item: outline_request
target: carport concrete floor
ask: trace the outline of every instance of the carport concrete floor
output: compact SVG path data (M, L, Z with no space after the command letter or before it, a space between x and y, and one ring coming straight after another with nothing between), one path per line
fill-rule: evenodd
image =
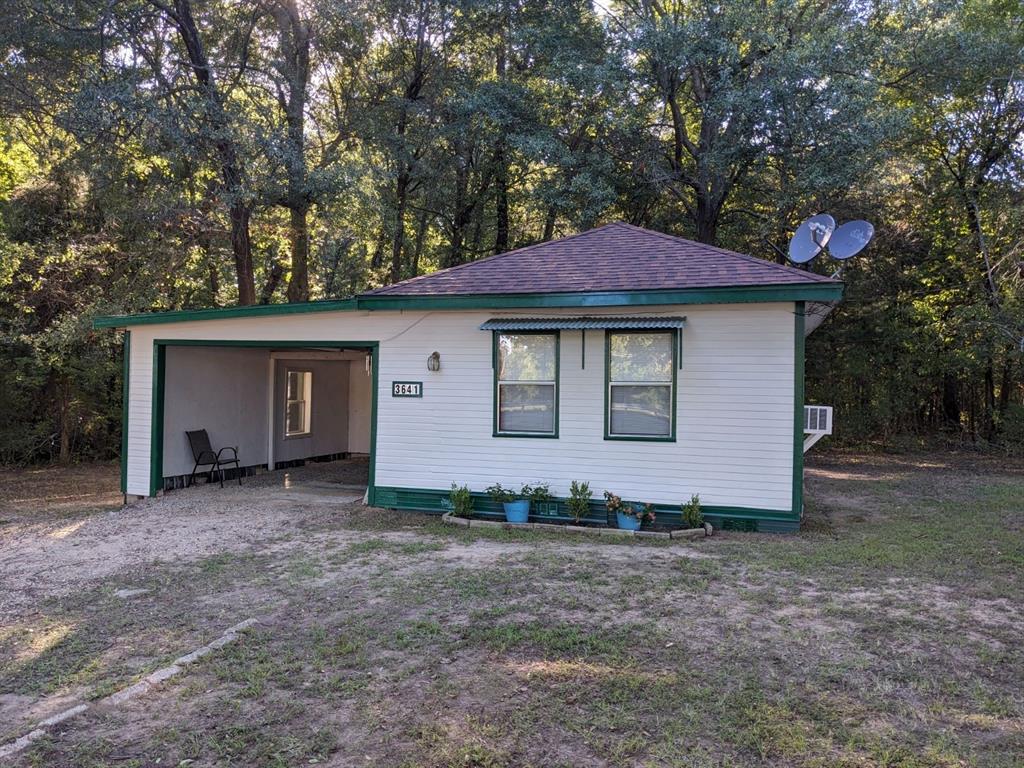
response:
M368 480L368 460L365 456L328 462L310 462L302 466L265 472L242 479L243 485L251 485L266 489L269 498L314 503L349 503L359 501L364 497ZM236 488L238 481L232 481ZM225 489L229 483L225 480Z

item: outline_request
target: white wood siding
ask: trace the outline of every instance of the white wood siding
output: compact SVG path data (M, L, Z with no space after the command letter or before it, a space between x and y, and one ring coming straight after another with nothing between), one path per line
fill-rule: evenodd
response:
M559 439L492 438L491 334L477 329L488 317L579 314L581 310L428 312L340 312L137 326L132 328L128 493L148 493L151 377L154 339L219 339L380 342L376 485L443 490L455 482L480 490L496 481L508 484L546 480L556 495L567 495L571 479L589 480L597 498L606 488L628 498L675 505L697 492L705 505L791 510L794 431L794 306L788 303L649 308L645 313L687 315L678 385L677 442L604 441L604 334L598 330L586 333L586 369L580 368L580 331L561 332ZM423 398L391 398L391 380L423 381ZM441 372L427 372L427 356L434 350L441 352ZM611 314L629 314L627 309L595 310Z

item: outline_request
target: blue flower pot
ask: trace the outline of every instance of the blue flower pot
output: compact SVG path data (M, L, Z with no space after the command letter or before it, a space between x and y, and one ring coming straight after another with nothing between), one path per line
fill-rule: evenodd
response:
M616 512L617 522L618 528L626 530L631 530L635 531L640 529L641 523L639 517L628 515L621 512Z
M530 507L529 499L503 503L507 522L515 524L524 524L528 522L529 511Z

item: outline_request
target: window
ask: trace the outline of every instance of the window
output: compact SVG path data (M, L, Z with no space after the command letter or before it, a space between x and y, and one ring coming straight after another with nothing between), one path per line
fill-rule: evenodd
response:
M607 345L606 439L675 440L675 395L676 333L672 331L650 332L609 332L606 337Z
M495 338L495 436L510 436L557 437L558 386L558 335L554 333L496 333Z
M287 370L286 374L285 437L291 437L307 435L311 432L311 387L312 371Z

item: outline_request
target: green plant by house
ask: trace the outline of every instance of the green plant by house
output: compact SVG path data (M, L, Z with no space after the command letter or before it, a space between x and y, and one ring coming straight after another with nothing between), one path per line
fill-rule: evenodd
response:
M452 515L458 517L471 517L473 510L473 502L470 490L467 485L458 486L453 481L449 497L451 503Z
M485 491L495 503L511 503L517 499L517 495L512 489L503 487L499 482L485 489Z
M524 484L518 493L510 488L505 488L500 483L496 483L485 490L495 503L509 503L520 500L528 500L535 503L547 502L552 498L548 484L540 484L534 485Z
M686 528L698 528L703 526L704 522L703 514L700 503L699 495L694 494L689 501L681 506L683 523Z
M656 514L653 503L639 503L632 506L634 513L642 522L653 523L656 519Z
M618 514L620 513L627 516L639 518L641 522L654 522L656 518L656 514L653 504L649 503L632 503L623 501L620 497L608 491L604 491L604 495L606 502L606 507L610 513Z
M552 497L550 491L550 486L546 483L531 486L527 484L522 486L519 498L528 499L533 503L544 503L550 501Z
M591 501L593 494L588 483L574 480L570 486L570 498L566 505L569 512L577 523L589 514Z
M606 507L609 513L614 514L620 513L627 514L631 514L631 507L623 501L619 496L614 494L609 491L603 493L606 503Z

